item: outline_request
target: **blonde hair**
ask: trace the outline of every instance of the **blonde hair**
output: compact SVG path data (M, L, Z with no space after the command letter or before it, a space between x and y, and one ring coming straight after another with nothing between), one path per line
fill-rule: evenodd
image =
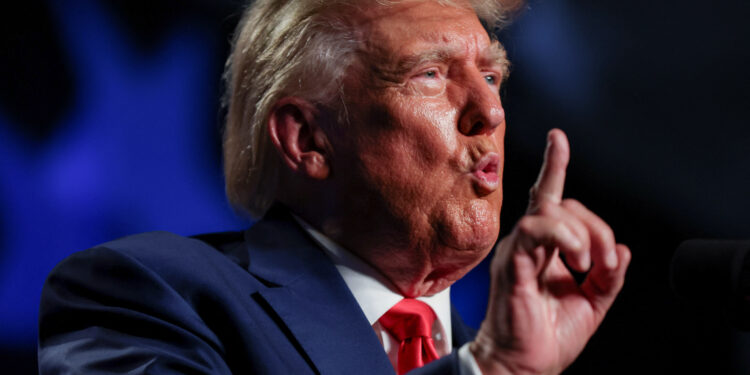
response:
M275 199L279 183L279 170L283 166L271 143L266 125L271 111L278 100L287 96L301 97L317 105L335 107L344 73L352 63L358 43L354 27L346 17L357 11L356 7L369 5L390 6L405 0L256 0L246 9L236 30L232 51L227 61L224 76L226 87L224 102L227 112L223 143L226 192L231 204L255 217L262 216ZM519 8L521 1L483 0L468 1L488 29L499 29L506 20L507 13ZM459 7L462 1L434 0L444 5Z

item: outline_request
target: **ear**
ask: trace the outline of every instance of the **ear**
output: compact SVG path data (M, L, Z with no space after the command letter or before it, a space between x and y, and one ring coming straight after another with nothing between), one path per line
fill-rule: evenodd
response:
M285 97L278 101L271 110L268 122L268 129L271 140L285 164L293 171L300 173L314 179L326 179L330 172L330 148L327 137L316 121L318 110L310 103L304 99L293 97Z

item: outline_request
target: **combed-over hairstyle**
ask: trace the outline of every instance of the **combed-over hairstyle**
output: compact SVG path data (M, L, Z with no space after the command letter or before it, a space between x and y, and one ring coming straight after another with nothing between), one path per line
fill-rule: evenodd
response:
M347 16L358 8L374 5L389 6L411 0L255 0L245 11L235 33L232 52L227 61L224 77L226 86L224 101L227 111L223 143L225 180L228 199L233 206L255 217L262 216L275 199L279 181L279 170L282 166L269 137L267 123L272 108L282 97L293 96L303 98L317 105L335 107L344 73L352 63L358 43L354 28ZM522 1L494 0L468 0L488 30L500 29L509 11L517 10ZM432 0L447 6L462 6L465 2L452 0Z

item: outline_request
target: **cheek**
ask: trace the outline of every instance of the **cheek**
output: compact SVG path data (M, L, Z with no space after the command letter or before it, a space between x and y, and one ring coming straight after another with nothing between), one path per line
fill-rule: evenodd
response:
M462 146L456 124L457 110L440 99L409 98L397 95L390 95L383 98L372 98L376 105L371 102L362 112L351 111L364 114L354 121L349 136L340 141L348 143L350 155L357 155L356 160L345 160L344 163L353 166L345 170L355 171L363 177L363 181L376 190L388 190L393 196L389 199L421 201L424 196L446 196L446 190L451 189L458 174L466 169L466 152Z
M455 158L461 154L456 123L456 109L428 101L422 101L415 104L406 105L400 108L403 114L401 122L404 132L408 134L407 139L409 143L405 148L406 153L412 157L414 161L437 172L436 168L447 166L455 166L456 162Z

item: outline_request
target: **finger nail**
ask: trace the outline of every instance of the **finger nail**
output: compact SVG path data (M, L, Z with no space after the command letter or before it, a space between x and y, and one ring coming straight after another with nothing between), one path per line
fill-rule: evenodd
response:
M590 254L587 252L583 252L581 255L580 262L583 270L585 271L589 269L590 267L591 262L590 259Z
M617 267L618 263L616 252L613 248L612 250L608 251L606 255L605 256L605 263L608 268L613 269Z

